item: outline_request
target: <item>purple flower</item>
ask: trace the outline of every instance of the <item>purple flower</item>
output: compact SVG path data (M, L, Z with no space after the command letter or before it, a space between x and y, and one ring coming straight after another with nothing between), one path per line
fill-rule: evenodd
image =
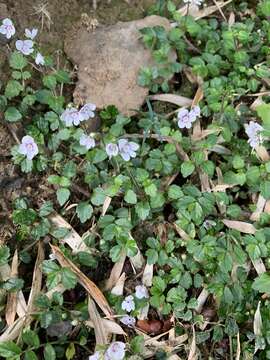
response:
M29 54L33 53L34 49L33 48L33 41L31 40L17 40L15 44L17 50L21 52L21 53L25 55L29 55Z
M81 146L85 146L87 150L88 150L95 147L95 139L93 137L83 134L82 134L80 138L80 141L79 142Z
M106 145L106 152L110 159L112 158L110 157L117 156L119 151L118 148L117 144L110 143Z
M125 343L118 341L116 341L111 344L105 353L105 357L103 358L106 360L120 360L124 359L125 355L125 347L126 347Z
M88 360L100 360L101 358L101 352L100 351L96 351L93 355L89 356Z
M39 29L33 28L32 30L28 29L25 29L25 36L30 39L32 40L37 36L38 30Z
M143 285L139 285L135 287L135 295L138 299L149 298L149 294L147 288Z
M96 105L91 103L87 103L89 104L85 104L79 111L83 119L84 120L88 120L89 118L93 118L95 116L94 112L96 109Z
M121 305L122 310L124 310L128 312L130 312L135 309L134 297L131 295L130 295L126 297L125 298Z
M67 127L74 125L76 126L80 124L81 121L83 121L82 115L80 113L76 108L72 107L65 110L60 117L61 120L65 123Z
M189 129L192 127L192 123L196 120L196 116L194 112L194 110L192 110L189 112L186 108L182 108L178 113L178 125L180 129L185 128Z
M44 58L41 53L38 52L35 59L35 63L38 65L45 65L45 61Z
M136 322L135 318L131 316L127 315L125 315L120 319L120 323L121 322L125 325L129 327L134 327Z
M137 143L131 142L125 139L121 139L118 141L119 151L119 152L122 157L125 161L129 161L130 159L131 158L135 158L136 156L136 152L139 148L139 146Z
M7 18L2 21L2 25L0 27L0 33L6 36L7 39L9 39L16 33L15 28L12 21L9 19Z
M32 160L38 153L38 147L34 140L31 136L27 135L23 137L20 145L19 146L18 152L23 155L25 155L28 160Z
M251 121L250 121L248 125L246 123L245 127L245 131L249 138L248 141L249 145L253 148L254 148L260 145L263 141L263 137L261 133L264 129L262 126L255 122Z
M200 116L200 107L197 105L195 106L190 110L189 115L192 117L190 118L194 118L195 116L195 118L194 122L198 116L199 118Z

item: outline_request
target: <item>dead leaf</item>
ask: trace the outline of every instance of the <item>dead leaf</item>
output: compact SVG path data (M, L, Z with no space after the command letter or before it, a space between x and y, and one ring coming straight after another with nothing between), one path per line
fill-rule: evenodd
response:
M153 264L150 264L146 263L142 278L142 282L146 287L150 287L152 286L153 274Z
M149 96L149 99L152 100L167 102L171 103L180 107L186 107L191 106L193 100L179 95L173 94L155 94L157 95L153 95Z
M16 315L18 290L14 292L12 292L8 293L7 299L7 303L5 311L5 318L8 326L12 325L14 323ZM18 253L16 249L13 257L10 274L10 278L14 278L18 276Z
M212 187L211 191L214 192L225 192L225 190L229 188L232 188L236 185L234 184L217 184L219 185L214 185L216 186Z
M126 258L126 253L122 254L118 262L115 263L111 271L109 279L106 281L105 290L110 290L115 286L119 279L121 275Z
M132 265L136 271L139 271L144 265L145 261L143 256L139 248L137 247L138 250L136 255L132 257L129 258Z
M93 324L95 334L96 344L97 345L104 345L108 344L108 334L104 326L104 324L100 315L93 300L88 296L88 308L89 316Z
M255 260L251 259L251 261L258 275L259 275L266 272L266 269L264 264L261 258Z
M181 238L182 238L186 241L190 240L190 238L188 234L181 228L175 223L174 222L173 226Z
M199 86L197 90L193 100L192 103L192 107L193 107L199 104L199 103L203 98L204 96L203 91L201 86Z
M210 6L206 6L205 8L201 9L200 10L198 6L190 6L188 11L188 5L186 5L179 9L178 12L183 16L185 16L187 13L195 18L195 20L199 20L200 19L208 16L230 3L233 0L229 0L225 2L221 1L215 1L216 5Z
M77 277L79 282L85 289L89 294L95 301L99 306L107 317L111 318L111 317L113 313L105 297L98 287L84 274L81 271L77 266L73 264L73 262L66 258L59 248L56 246L51 245L51 248L53 253L62 267L67 267L72 271L74 272Z
M146 305L141 308L138 315L137 314L137 319L140 320L146 320L148 317L149 308L149 304L147 303Z
M240 232L248 234L255 234L256 230L256 228L251 224L246 222L223 219L222 222L229 228L237 230Z
M0 337L0 343L8 341L12 341L16 339L17 339L21 332L24 327L25 323L25 318L23 317L19 318L12 324L13 325L8 326L4 332Z
M102 318L101 319L101 320L105 329L107 333L112 334L121 335L126 336L127 335L121 327L121 326L114 321L108 319ZM88 320L84 322L86 326L93 328L94 328L94 325L92 321L90 320Z
M193 331L193 336L191 344L189 353L188 360L195 360L197 359L196 348L196 335L194 326L192 327Z
M126 278L126 275L124 271L120 277L113 288L111 289L111 293L118 296L122 296L124 291L124 286Z
M268 152L264 146L257 146L255 149L255 150L257 154L261 161L265 162L270 160L270 157Z
M136 324L136 327L145 332L148 334L152 334L154 335L158 334L162 331L163 325L162 321L158 320L138 320Z
M42 272L41 265L44 259L44 254L43 243L39 242L38 248L38 252L36 260L32 279L32 283L31 290L29 295L27 309L27 313L30 314L33 312L35 307L34 304L36 296L40 293L42 285Z
M266 199L264 199L262 195L259 195L258 197L256 209L251 215L250 218L250 220L254 221L258 221L262 212L263 212L266 203Z
M201 313L201 312L206 301L209 295L209 293L207 289L203 288L197 299L197 305L195 309L195 310L197 313Z
M254 335L257 337L262 335L262 327L263 327L261 314L260 309L261 301L259 301L257 307L256 311L254 315L253 327L254 331ZM255 343L255 347L254 354L259 350L259 348L256 342Z
M234 12L230 12L229 18L228 21L228 25L230 29L234 24L235 22L235 16Z
M104 201L102 209L102 214L100 215L104 216L106 213L110 205L112 198L108 196L107 195Z
M72 227L64 218L57 214L55 214L49 217L51 221L56 227L60 227L65 228L69 230L69 233L62 240L62 242L67 244L70 246L74 253L76 253L80 251L88 251L88 249L81 237Z

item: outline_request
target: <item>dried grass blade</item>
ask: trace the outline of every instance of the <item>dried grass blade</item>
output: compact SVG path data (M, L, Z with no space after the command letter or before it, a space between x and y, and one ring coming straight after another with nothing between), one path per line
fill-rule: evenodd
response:
M157 95L153 95L149 96L149 99L152 100L167 102L171 103L180 107L186 107L191 106L193 100L179 95L173 94L155 94Z
M96 341L96 345L106 345L108 342L108 335L101 317L99 313L93 300L88 296L88 310L90 318L92 321L94 329Z
M67 267L72 271L74 272L77 277L79 282L85 289L89 294L95 301L102 310L106 316L108 316L110 319L113 313L105 297L98 287L84 274L81 271L73 262L66 258L59 248L56 246L51 245L52 250L61 266L63 267Z
M8 326L12 325L14 323L16 315L18 293L18 292L19 291L15 291L8 294L7 299L7 303L5 313L5 318ZM10 274L10 278L13 278L18 276L18 253L16 249L13 257Z
M188 360L195 360L197 359L196 348L196 335L194 325L193 327L193 336L191 344L189 353Z
M240 232L248 234L255 234L256 230L256 228L251 224L246 222L223 219L222 222L229 228L237 230Z
M102 214L100 215L104 216L106 213L110 205L112 198L108 196L107 195L104 201L102 209Z
M250 220L254 221L258 221L262 212L263 212L266 203L266 199L264 199L262 195L259 195L257 202L256 209L251 215L250 218Z
M111 271L109 279L106 281L105 290L110 290L115 286L119 279L121 275L126 258L126 253L125 253L123 254L122 254L118 262L114 264L114 265Z

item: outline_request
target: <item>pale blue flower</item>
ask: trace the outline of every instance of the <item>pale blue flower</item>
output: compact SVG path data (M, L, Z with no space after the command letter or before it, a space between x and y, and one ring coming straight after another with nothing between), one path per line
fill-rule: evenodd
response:
M119 150L117 144L110 143L106 145L106 152L110 159L111 159L111 157L119 155L118 154Z
M194 5L193 6L195 5L198 6L202 5L203 1L204 0L183 0L184 2L185 3L190 5Z
M118 341L116 341L111 344L105 353L105 357L103 358L106 360L120 360L124 359L125 355L125 347L126 347L125 343Z
M45 65L45 60L41 53L38 52L35 59L35 63L38 65Z
M85 146L87 150L88 150L95 147L95 139L92 137L88 135L84 134L82 134L80 138L80 141L79 142L81 146Z
M131 157L132 158L135 158L136 156L136 152L139 148L139 146L137 143L133 142L129 142L128 140L124 139L120 139L118 142L119 152L122 157L125 161L129 161Z
M72 107L65 110L60 117L61 120L65 123L67 127L69 127L73 125L78 126L83 119L83 118L77 108Z
M130 295L126 297L125 298L122 303L121 306L122 310L124 310L128 312L132 312L130 311L135 310L135 306L134 297L131 295Z
M33 28L32 30L29 29L25 29L25 36L30 39L33 40L35 40L33 39L37 36L38 30L39 29Z
M101 360L102 358L101 352L100 351L96 351L93 355L89 356L88 360Z
M0 27L0 33L6 36L7 39L9 39L14 35L16 31L12 21L8 18L7 18L2 21L2 25Z
M135 287L135 295L138 299L149 298L149 294L147 288L143 285L139 285Z
M248 141L249 145L253 148L254 148L262 144L264 139L261 133L264 129L262 126L257 123L253 121L250 121L248 125L246 123L245 127L245 131L249 138Z
M88 120L89 118L93 118L95 115L94 111L96 110L96 105L91 103L87 103L80 109L80 113L83 119L84 120Z
M34 52L33 45L33 41L31 40L17 40L15 44L17 50L21 52L21 53L25 55L29 55Z
M136 322L136 319L133 317L128 315L124 315L120 320L120 322L129 327L134 327Z
M38 153L38 147L34 140L31 136L27 135L23 137L20 145L19 146L18 152L23 155L25 155L28 160L32 160Z

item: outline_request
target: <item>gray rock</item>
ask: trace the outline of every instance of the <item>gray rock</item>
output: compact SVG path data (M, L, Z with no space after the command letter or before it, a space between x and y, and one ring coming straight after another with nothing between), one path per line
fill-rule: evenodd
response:
M99 109L109 105L115 105L123 114L130 115L134 113L132 110L138 109L143 103L148 93L148 89L140 87L137 83L138 74L140 69L145 66L149 66L153 65L153 61L150 51L145 48L140 38L139 29L151 26L164 26L168 31L171 25L167 19L157 16L150 16L141 20L126 22L120 22L115 25L98 27L94 30L90 31L79 25L74 34L65 41L65 51L72 62L78 66L78 82L74 94L74 103L79 104L90 102L95 103ZM175 53L171 57L176 58Z

